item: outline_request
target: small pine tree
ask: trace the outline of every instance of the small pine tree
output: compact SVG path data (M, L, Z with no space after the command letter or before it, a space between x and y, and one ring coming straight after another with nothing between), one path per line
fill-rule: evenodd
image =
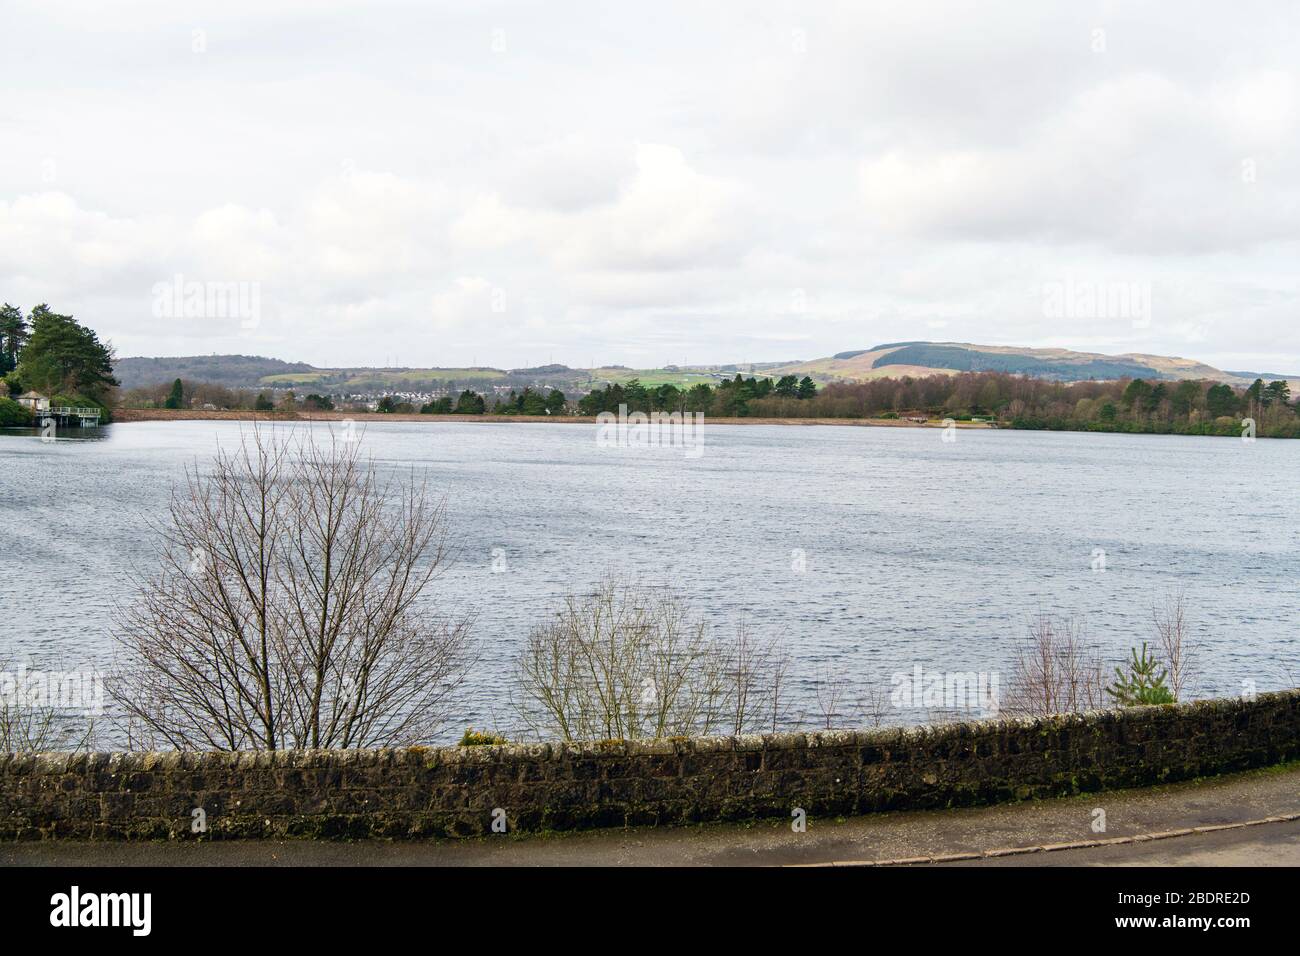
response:
M1116 682L1105 689L1107 694L1121 707L1175 703L1175 697L1165 683L1167 675L1165 669L1156 673L1158 664L1155 658L1148 653L1147 645L1144 641L1140 655L1136 648L1131 648L1131 658L1127 663L1127 673L1119 667L1115 668Z

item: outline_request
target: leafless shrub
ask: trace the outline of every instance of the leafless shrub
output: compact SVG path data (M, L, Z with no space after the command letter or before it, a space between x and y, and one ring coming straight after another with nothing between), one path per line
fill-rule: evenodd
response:
M878 728L882 726L885 716L889 710L889 695L880 687L872 686L863 694L858 703L858 711L864 720L869 723L871 727Z
M139 599L116 613L116 635L124 660L109 687L140 744L220 750L365 747L427 742L444 721L448 695L461 683L466 663L468 622L438 619L423 596L444 558L445 524L443 504L432 501L423 481L381 481L372 463L359 457L360 442L290 435L286 439L256 428L232 451L220 450L207 474L187 470L185 484L173 492L160 571L139 581Z
M90 748L95 738L95 723L93 718L72 716L65 713L52 701L29 700L15 675L16 670L6 662L0 661L0 753L27 753L57 751L83 751Z
M1165 595L1163 603L1153 607L1153 621L1156 632L1156 653L1167 674L1168 685L1176 701L1183 699L1183 691L1193 680L1195 672L1196 649L1189 636L1189 625L1186 618L1185 594L1180 591Z
M56 713L51 708L27 706L0 699L0 753L25 753L85 749L86 731L79 735L71 733L61 724Z
M704 622L692 619L686 606L668 591L619 585L606 579L589 595L568 594L551 619L533 629L515 667L514 701L521 720L532 734L566 740L613 739L755 732L778 722L787 663L768 645L755 641L742 624L729 642L713 638Z
M725 692L724 699L729 701L727 720L731 733L737 733L765 730L776 731L786 715L786 701L783 695L790 666L789 656L778 651L772 643L756 640L743 620L737 625L733 639L721 647L724 658Z
M1083 711L1105 707L1104 691L1106 680L1100 652L1088 642L1082 622L1074 618L1057 618L1040 614L1029 626L1027 638L1017 649L1003 710L1011 715L1026 716Z
M818 673L814 688L815 700L822 729L830 729L845 716L840 710L848 693L848 681L841 671L827 665Z
M788 653L777 649L773 643L762 645L763 651L758 660L759 665L755 670L758 679L764 679L766 689L761 692L763 699L769 703L770 723L766 728L770 733L775 733L790 720L789 706L785 693L791 669L791 659Z

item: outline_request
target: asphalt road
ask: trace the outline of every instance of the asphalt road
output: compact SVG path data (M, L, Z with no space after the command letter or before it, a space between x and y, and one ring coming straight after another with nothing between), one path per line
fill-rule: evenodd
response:
M1138 843L1037 853L939 865L1002 866L1188 866L1228 867L1233 866L1300 866L1300 821L1289 821Z

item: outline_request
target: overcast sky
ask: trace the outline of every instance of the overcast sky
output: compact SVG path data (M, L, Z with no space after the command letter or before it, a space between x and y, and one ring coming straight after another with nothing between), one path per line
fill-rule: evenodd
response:
M0 1L0 299L72 312L127 355L238 352L330 365L657 364L807 359L890 341L921 339L1186 355L1226 368L1300 373L1300 89L1300 3L1278 2L759 3L489 3L181 2L79 3ZM160 289L180 276L185 283L249 283L258 316L169 312ZM1149 317L1105 306L1051 309L1045 289L1150 290Z

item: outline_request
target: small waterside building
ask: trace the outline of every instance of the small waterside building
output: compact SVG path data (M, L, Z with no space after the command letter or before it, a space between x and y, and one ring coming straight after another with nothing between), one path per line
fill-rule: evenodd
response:
M40 426L52 422L58 427L98 427L103 409L94 406L86 407L52 406L49 398L34 391L30 391L18 397L18 403L30 410Z

